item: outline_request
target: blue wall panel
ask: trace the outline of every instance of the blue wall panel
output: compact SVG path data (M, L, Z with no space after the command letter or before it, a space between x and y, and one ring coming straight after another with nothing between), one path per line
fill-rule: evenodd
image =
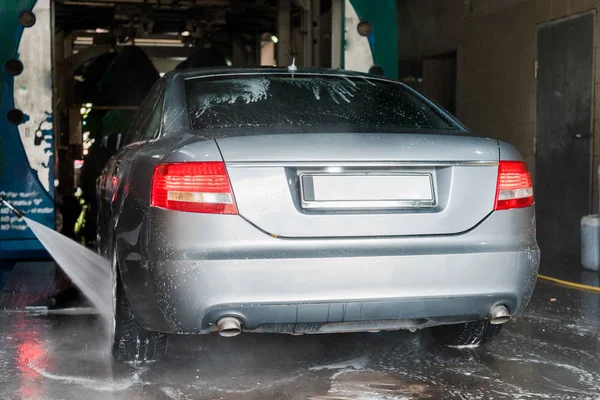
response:
M0 94L0 193L16 206L26 212L29 217L50 227L54 227L54 157L52 119L52 68L51 45L52 35L50 5L49 0L10 0L0 2ZM0 259L38 257L45 254L41 245L23 221L18 220L3 206L0 210ZM35 25L26 28L18 19L23 11L32 11L35 16ZM7 70L7 65L15 60L20 60L24 70L16 75ZM15 108L23 112L23 118L20 124L11 123L8 118L9 113L15 114Z

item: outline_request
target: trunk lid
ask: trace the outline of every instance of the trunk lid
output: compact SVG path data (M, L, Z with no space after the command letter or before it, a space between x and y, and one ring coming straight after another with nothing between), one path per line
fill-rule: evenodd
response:
M318 238L438 235L456 234L471 229L493 211L499 156L497 140L469 136L465 134L372 134L346 133L340 134L252 135L215 138L227 167L240 215L265 232L276 236L292 238Z

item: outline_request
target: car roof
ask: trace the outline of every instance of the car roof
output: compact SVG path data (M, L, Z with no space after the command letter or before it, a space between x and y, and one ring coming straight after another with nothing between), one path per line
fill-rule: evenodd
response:
M179 78L188 79L199 78L209 76L230 76L252 74L277 74L288 73L292 74L287 67L268 67L246 68L218 67L212 68L202 68L175 70L169 72L164 76L169 80ZM340 69L322 68L298 68L293 74L310 75L317 75L363 77L368 78L388 81L398 83L398 81L384 76L365 73Z

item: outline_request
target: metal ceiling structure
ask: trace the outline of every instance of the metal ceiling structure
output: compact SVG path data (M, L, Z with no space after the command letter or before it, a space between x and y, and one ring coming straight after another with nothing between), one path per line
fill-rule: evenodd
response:
M56 27L67 34L74 31L97 30L101 32L109 31L121 36L149 37L153 35L178 34L185 31L190 32L190 37L202 37L206 35L214 35L220 32L254 34L266 32L274 32L276 28L277 8L277 0L174 0L170 1L158 0L87 0L83 1L69 0L55 0L55 17Z
M129 46L137 47L145 57L132 58L124 72L149 64L161 73L174 68L226 65L241 66L260 65L262 44L268 43L277 54L276 62L289 66L295 56L298 66L319 64L319 56L322 36L319 32L323 11L331 8L331 0L50 0L52 4L55 34L54 43L55 98L57 118L55 124L57 131L69 133L57 144L60 151L68 151L74 159L80 158L82 142L81 104L92 103L97 111L101 107L117 111L133 104L122 104L109 97L98 95L98 83L103 71L113 63L117 56L133 51Z

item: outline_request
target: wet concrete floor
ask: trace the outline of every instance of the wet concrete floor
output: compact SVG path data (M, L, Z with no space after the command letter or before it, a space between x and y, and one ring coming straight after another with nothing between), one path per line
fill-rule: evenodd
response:
M449 349L435 345L427 332L314 336L244 335L231 339L212 337L175 337L169 340L169 356L160 363L139 366L123 365L112 362L109 355L107 335L98 316L84 309L68 314L36 315L19 312L0 312L0 399L54 400L63 399L105 400L112 399L290 399L332 400L353 399L556 399L600 399L600 295L539 282L531 304L522 317L506 325L500 336L486 347L466 350Z

